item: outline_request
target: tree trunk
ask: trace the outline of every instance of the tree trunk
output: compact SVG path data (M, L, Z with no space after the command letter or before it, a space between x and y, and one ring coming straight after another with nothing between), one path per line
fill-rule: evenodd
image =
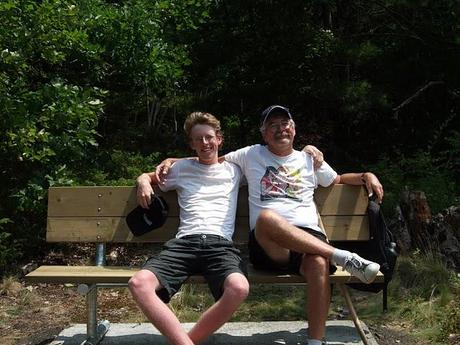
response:
M431 221L431 212L425 196L424 192L420 191L411 191L406 188L401 194L401 210L409 230L412 244L412 248L418 248L424 250L431 250L432 249L431 237L428 231L428 226Z

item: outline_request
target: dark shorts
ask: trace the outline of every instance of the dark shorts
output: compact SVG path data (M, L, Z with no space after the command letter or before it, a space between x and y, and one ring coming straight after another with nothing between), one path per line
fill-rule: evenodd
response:
M289 262L284 265L274 261L271 257L270 258L255 237L255 231L254 229L250 231L248 244L249 250L249 258L254 267L261 270L280 270L292 273L299 274L304 253L290 251ZM321 232L309 228L297 227L318 238L324 242L328 243L327 237ZM331 275L338 269L334 265L330 264L329 269Z
M247 271L246 266L241 257L240 252L233 244L233 242L216 235L201 234L195 235L185 236L179 239L172 239L165 243L161 252L155 257L149 258L142 268L153 272L163 287L157 293L160 298L167 304L173 295L178 292L181 286L187 279L190 275L202 275L207 282L212 294L216 301L222 296L223 290L223 284L227 276L235 272L243 274L247 277Z

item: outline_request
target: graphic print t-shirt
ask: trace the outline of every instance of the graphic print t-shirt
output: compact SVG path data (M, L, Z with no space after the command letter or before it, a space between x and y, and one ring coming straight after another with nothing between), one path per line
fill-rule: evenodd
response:
M316 209L313 199L314 190L318 185L329 186L338 175L325 161L318 170L314 170L312 157L304 152L296 151L287 156L277 156L270 152L266 146L258 145L252 145L225 155L225 160L239 165L247 179L249 194L250 218L250 225L251 229L255 228L255 224L260 211L265 208L274 210L284 217L292 224L320 231Z

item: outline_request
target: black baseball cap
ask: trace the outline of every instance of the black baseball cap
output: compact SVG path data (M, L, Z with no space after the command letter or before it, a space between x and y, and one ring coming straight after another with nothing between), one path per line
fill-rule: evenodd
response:
M151 199L151 203L148 209L138 206L129 213L126 218L126 222L129 228L134 236L140 236L160 227L165 223L168 214L169 208L164 198L155 194L152 194Z
M273 113L279 113L279 112L287 114L290 119L292 119L292 116L288 108L280 105L271 105L262 112L261 117L261 127L263 127L269 116Z

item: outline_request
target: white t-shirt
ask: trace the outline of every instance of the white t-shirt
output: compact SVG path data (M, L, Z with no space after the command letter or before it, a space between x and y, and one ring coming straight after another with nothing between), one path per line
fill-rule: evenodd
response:
M262 209L270 209L274 210L284 217L292 224L320 231L316 209L313 199L314 190L318 185L325 186L332 184L337 174L325 161L318 170L314 170L312 157L304 152L296 150L288 156L278 156L269 151L267 146L253 145L238 150L225 155L225 160L239 165L247 179L249 194L250 222L250 228L254 229L258 215Z
M180 223L176 238L197 234L210 234L219 235L231 240L234 230L237 200L238 192L242 175L240 168L230 162L226 162L209 165L201 164L195 160L184 159L176 162L170 169L165 184L159 186L162 191L176 190L178 197L178 202L180 210Z

